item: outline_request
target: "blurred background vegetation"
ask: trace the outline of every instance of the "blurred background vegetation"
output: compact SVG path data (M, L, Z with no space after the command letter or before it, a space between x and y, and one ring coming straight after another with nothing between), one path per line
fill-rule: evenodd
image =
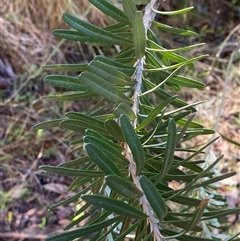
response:
M106 50L100 48L90 47L82 43L66 41L52 37L51 30L58 28L67 28L61 18L62 12L68 12L87 20L99 26L105 26L112 21L88 3L88 0L0 0L0 34L1 38L0 51L0 95L1 99L0 114L1 167L0 172L1 185L0 196L0 240L41 240L50 233L60 231L68 222L67 218L73 213L76 207L61 207L49 213L46 208L72 194L66 191L71 180L54 175L50 176L39 171L38 167L43 164L56 165L64 162L75 156L70 151L70 147L64 140L65 132L61 129L34 132L31 128L34 124L61 116L68 110L81 111L87 108L87 102L78 102L60 103L42 100L40 96L57 93L58 89L43 84L42 79L48 73L41 70L41 66L46 64L87 62L94 56ZM206 42L204 46L187 53L189 57L207 53L210 57L197 63L194 69L186 70L184 74L205 82L206 86L205 90L188 90L182 89L181 94L189 103L201 100L207 100L200 107L196 119L207 128L214 128L217 118L223 95L225 96L222 108L221 117L216 130L223 135L212 147L211 156L225 154L224 161L219 166L219 171L224 172L234 170L238 173L234 178L228 179L219 186L219 192L226 196L228 205L233 208L240 205L239 189L240 179L240 152L238 144L240 140L240 51L236 51L240 38L240 4L238 0L190 0L174 1L166 0L160 9L168 11L194 5L194 10L187 15L172 17L160 17L159 21L176 27L191 29L199 33L198 37L184 38L163 32L159 32L159 38L163 47L174 48L198 42ZM239 222L240 216L226 217L226 221L232 223L229 233L240 230ZM191 141L191 145L197 147L205 136ZM235 54L229 73L227 71L230 57L235 50ZM227 138L236 144L231 143Z

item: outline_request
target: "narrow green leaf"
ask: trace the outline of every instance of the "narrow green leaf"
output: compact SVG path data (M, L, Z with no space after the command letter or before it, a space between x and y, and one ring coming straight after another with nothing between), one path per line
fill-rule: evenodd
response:
M142 129L148 125L153 121L156 119L156 118L165 107L177 98L177 96L171 96L171 97L167 99L160 104L148 114L147 118L146 118L136 127L136 131L138 131Z
M198 34L192 31L178 28L171 27L171 26L164 24L154 21L152 21L153 25L157 27L162 29L163 30L176 34L178 34L184 36L198 36Z
M207 205L209 201L208 197L207 199L202 200L198 207L196 209L193 217L189 225L184 231L184 233L187 233L189 231L193 230L193 229L201 219L206 207L207 207Z
M85 114L80 113L78 112L70 111L65 114L66 117L70 119L75 119L85 123L86 129L93 129L97 128L101 129L105 129L104 126L104 122L100 121L95 117L89 116ZM105 133L108 133L104 130L101 130Z
M136 219L144 219L148 217L148 216L141 211L132 206L131 205L121 201L115 199L97 195L85 195L81 198L85 201L91 204L105 209L111 212L117 213L118 214Z
M91 143L87 143L89 144L86 144L85 148L92 161L103 171L108 175L109 174L114 174L119 176L123 176L122 175L118 168L113 161L109 158L107 154L102 151L99 147Z
M186 58L175 53L169 52L164 52L160 53L156 52L157 55L160 56L161 61L162 60L164 56L168 59L173 61L179 63L186 61L187 61L187 58ZM150 47L156 49L160 49L167 50L164 48L159 44L158 45L156 41L152 41L151 39L148 39L147 42ZM149 29L148 31L148 35L150 35L150 33L152 33ZM170 65L168 64L164 63L166 64L164 65Z
M110 159L114 162L116 163L127 164L128 162L128 160L122 155L120 150L115 148L113 145L111 145L109 141L103 141L103 139L98 139L98 138L94 136L90 136L88 135L84 137L84 141L86 144L90 143L95 145L99 147L108 157Z
M192 45L191 45L183 47L182 47L175 49L163 49L149 48L145 48L150 51L163 53L166 52L172 52L170 53L177 52L181 52L191 50L191 49L205 45L205 43L200 43Z
M81 74L79 78L90 90L97 94L102 96L111 102L121 103L120 102L132 103L132 100L114 86L95 74L87 72L85 72Z
M203 218L200 220L208 220L216 218L225 217L229 215L240 213L240 207L238 208L230 209L222 210L212 211L206 212L203 214Z
M137 11L137 9L135 3L134 4L133 0L123 0L122 2L124 11L131 24L133 23L134 19L134 15Z
M186 196L177 195L174 197L169 198L169 200L170 200L177 203L190 206L195 206L195 207L199 205L201 201L201 200L193 198L190 198ZM169 195L170 194L163 195L165 194L162 194L166 201L168 199Z
M205 84L199 81L195 80L191 78L186 77L179 75L173 75L168 81L168 83L175 84L176 84L182 87L192 88L196 88L203 89L205 86ZM170 73L166 71L163 71L159 72L160 79L158 80L167 78L171 73Z
M117 61L111 59L105 56L99 55L94 58L94 60L96 60L102 62L110 66L112 66L119 70L120 71L126 74L131 75L134 73L135 69L135 68L129 65L121 63Z
M109 2L104 0L98 1L100 0L89 0L91 3L107 15L110 16L121 23L128 24L129 24L129 21L127 19L125 14L119 9Z
M159 14L165 15L169 15L171 16L176 15L183 14L187 12L192 10L193 9L195 8L193 7L187 7L189 8L179 9L181 10L169 11L161 11L154 9L152 10L155 12Z
M164 158L163 165L160 176L158 180L158 181L163 179L164 177L168 172L172 166L176 145L177 135L176 125L174 119L170 119L168 125L168 130L167 143L166 148L164 152Z
M74 169L70 168L60 167L46 165L42 165L41 167L40 165L40 169L48 172L53 173L59 174L64 176L79 177L79 176L84 177L97 177L104 176L104 173L100 171L82 170Z
M173 65L160 68L148 68L144 70L144 71L152 73L161 71L166 70L170 70L175 69L183 65L188 65L192 64L197 61L204 58L210 56L208 55L200 55L202 56L195 57L186 61L182 63L175 64Z
M136 57L139 59L143 57L145 55L145 51L146 39L145 30L143 22L143 15L141 11L137 11L134 15L133 22L133 40Z
M79 32L79 31L63 29L55 29L57 30L53 30L52 33L54 36L62 38L73 41L85 42L90 43L96 45L104 46L105 45L110 45L105 41L101 39L95 39L91 37L87 36L82 33Z
M43 65L42 68L43 70L60 71L70 71L68 72L72 71L74 72L77 71L75 72L83 71L87 70L87 64L55 64L51 65Z
M127 44L127 45L131 44L131 41L116 35L105 30L97 27L78 18L67 13L63 13L62 17L67 24L76 30L93 39L93 41L97 39L97 41L106 42L110 44L117 44L122 45Z
M93 92L89 91L83 92L85 91L70 91L72 92L67 92L60 94L54 95L42 96L42 99L47 100L65 101L69 101L78 100L85 98L91 97L95 95Z
M90 160L91 159L87 156L85 156L72 160L65 162L59 165L61 167L68 167L66 168L74 167L88 163Z
M120 103L113 112L116 117L119 118L121 115L122 114L128 117L130 121L132 121L136 118L135 114L129 105L125 103Z
M86 226L69 231L68 231L51 236L45 239L45 241L70 241L83 236L92 235L92 234L109 226L118 221L119 221L120 217L116 217L105 221L90 225L86 225Z
M125 141L125 139L123 135L123 133L121 129L117 123L113 120L108 120L105 122L105 126L106 128L109 132L114 138L116 140L123 142Z
M172 235L167 237L168 238L177 237L177 240L182 241L211 241L214 239L210 238L212 239L206 238L202 238L195 236L197 235L193 236L185 235L179 234L181 235L180 237L178 232L174 231L173 230L173 229L170 230L166 229L162 229L162 233L166 235Z
M66 119L62 121L61 120L60 126L65 127L65 128L73 131L80 132L85 131L85 129L92 129L99 132L104 134L108 134L108 132L104 127L104 123L96 120L96 119L93 118L88 116L83 117L82 119Z
M161 222L165 217L167 215L168 209L166 205L164 200L155 186L151 181L151 180L146 177L147 176L142 175L140 178L140 183L146 197L148 201L159 220Z
M64 88L71 90L80 91L87 91L87 87L81 84L79 79L75 77L63 75L49 75L45 77L44 78L44 82L49 84L53 86Z
M121 152L123 151L123 147L119 145L110 139L108 136L104 135L104 136L98 132L95 131L91 129L87 129L86 131L86 135L88 136L92 136L102 141L102 142L106 142L110 145L115 149Z
M180 228L184 230L188 228L189 224L191 221L192 220L188 221L190 220L177 219L176 217L169 217L169 214L166 218L167 221L162 222L162 223L167 224L173 225ZM201 232L202 230L202 228L201 227L196 225L191 231L197 232Z
M105 178L108 186L124 196L128 198L134 199L139 198L143 195L141 192L133 183L126 179L115 175L109 175Z
M135 83L135 81L131 78L118 70L115 68L108 65L104 63L99 61L93 60L93 62L92 60L88 66L88 69L93 73L101 77L105 80L112 84L117 85L124 85L122 86L130 85L134 85Z
M54 127L59 127L59 125L62 120L63 119L57 119L53 120L47 121L34 125L32 128L35 130L44 129L46 129Z
M220 134L222 138L230 143L240 147L240 140L239 142L235 141L232 139L231 139L225 135L224 135L220 133L218 134Z
M222 180L224 180L228 178L236 175L236 172L229 172L231 173L227 173L216 177L212 177L211 179L204 181L198 184L192 185L192 186L187 188L186 190L191 189L191 190L195 188L204 187L209 185L210 184L218 182Z
M143 148L139 139L133 127L126 116L122 115L121 114L120 120L121 128L126 141L128 145L131 150L136 166L136 175L140 175L141 172L144 166L145 158L145 154Z

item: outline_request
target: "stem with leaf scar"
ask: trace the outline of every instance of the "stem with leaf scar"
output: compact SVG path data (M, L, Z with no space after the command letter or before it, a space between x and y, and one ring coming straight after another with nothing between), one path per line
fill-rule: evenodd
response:
M136 64L136 70L134 78L135 78L136 82L134 89L133 99L134 103L132 107L132 109L135 114L135 116L137 116L139 109L141 89L142 84L143 70L145 60L144 56L138 60ZM153 232L154 240L159 241L164 241L163 237L160 232L160 228L151 208L147 199L145 195L143 194L144 195L140 198L140 202L142 206L145 213L149 216L148 221L150 225L151 231ZM146 6L145 11L143 18L143 22L145 30L145 36L147 36L147 32L151 25L151 22L154 18L156 14L153 10L153 8L158 8L160 4L160 0L151 0L151 2ZM133 156L129 147L126 143L125 145L125 151L126 157L129 161L130 162L129 167L129 171L136 186L141 190L142 190L139 180L139 176L136 175L136 166L134 161ZM137 117L132 123L134 128L136 128L137 124Z

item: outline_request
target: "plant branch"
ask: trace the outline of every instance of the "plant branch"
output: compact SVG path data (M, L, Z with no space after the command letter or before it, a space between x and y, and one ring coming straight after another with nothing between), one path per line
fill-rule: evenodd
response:
M145 58L143 57L137 61L136 66L135 78L137 83L136 84L134 90L133 98L134 102L132 109L136 116L138 115L139 109L141 89L142 84L143 72L143 68L145 60ZM142 205L144 212L149 216L148 221L150 225L151 231L153 232L154 240L159 241L163 241L163 237L160 232L160 228L151 208L145 195L143 195L140 200L140 202ZM145 31L145 36L147 36L147 32L148 30L151 26L151 22L155 17L156 13L151 9L156 8L160 5L160 0L151 0L151 2L146 6L144 15L143 20ZM139 180L139 178L136 174L136 166L130 149L128 145L125 145L126 156L130 163L129 164L129 170L132 177L133 181L137 187L141 190L142 190ZM133 122L133 127L136 128L138 122L136 118Z
M137 116L139 110L139 106L141 90L142 83L143 71L144 62L145 58L143 57L137 61L136 66L135 79L137 83L136 84L134 89L134 93L133 97L134 103L132 109L134 112L136 116ZM145 12L143 17L143 21L145 30L145 36L147 36L147 32L148 30L151 26L151 22L155 17L156 13L151 9L156 8L158 8L160 4L160 1L158 0L151 0L151 1L146 7ZM136 128L137 124L137 118L133 121L133 127Z

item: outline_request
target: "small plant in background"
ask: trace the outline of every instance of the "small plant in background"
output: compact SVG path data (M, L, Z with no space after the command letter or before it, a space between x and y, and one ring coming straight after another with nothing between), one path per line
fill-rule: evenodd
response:
M217 193L216 182L235 175L235 171L222 175L213 168L223 157L219 157L210 164L205 156L205 151L215 140L203 144L201 147L182 148L182 144L197 136L213 134L212 130L204 129L204 125L194 122L196 108L201 102L189 104L175 94L183 88L204 88L204 84L198 81L178 74L183 68L194 67L194 63L207 55L202 55L190 59L178 54L203 45L197 44L176 49L165 49L153 30L167 31L183 36L197 35L192 31L172 27L153 20L160 14L169 16L188 13L191 7L171 12L162 12L157 10L161 2L156 0L144 1L122 0L123 11L106 0L88 0L105 14L113 18L116 22L104 28L100 28L67 13L63 13L63 19L72 29L53 30L55 36L75 41L85 42L90 45L99 46L103 49L108 46L115 46L116 54L112 57L101 55L96 55L90 63L43 66L46 70L74 72L81 72L80 76L64 75L49 75L44 78L45 82L54 86L64 88L69 91L57 95L43 96L44 99L63 101L71 101L83 99L92 99L92 107L84 113L70 111L66 113L65 117L38 124L33 128L38 129L62 126L71 132L68 136L80 157L57 166L40 166L45 171L72 177L73 181L68 190L76 191L75 195L51 207L51 210L61 205L76 204L78 208L65 232L47 238L48 241L79 240L124 240L129 237L135 240L224 240L236 240L237 234L229 238L214 231L217 229L222 230L226 228L222 222L222 217L239 212L240 208L228 209L223 197ZM141 4L141 11L136 7ZM80 222L83 226L77 227Z

